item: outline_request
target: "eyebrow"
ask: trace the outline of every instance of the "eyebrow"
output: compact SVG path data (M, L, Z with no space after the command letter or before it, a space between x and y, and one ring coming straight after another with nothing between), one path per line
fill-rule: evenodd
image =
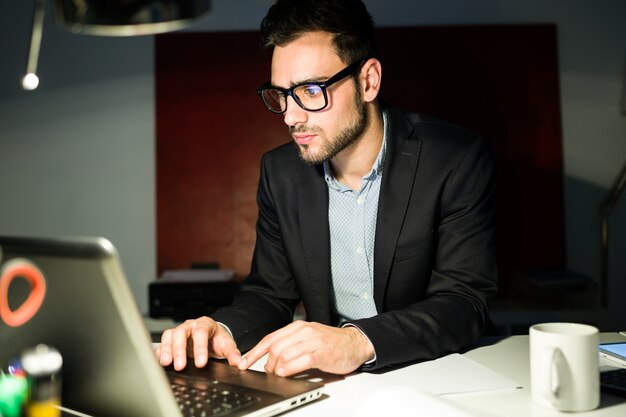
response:
M314 77L316 78L311 78L295 82L291 82L290 84L290 88L295 86L300 85L311 83L316 83L323 82L327 81L330 77Z
M288 89L296 86L303 85L311 83L319 83L327 81L330 77L318 77L314 78L311 78L296 82L291 82L288 87L284 87L275 85L271 81L267 83L269 87L281 89Z

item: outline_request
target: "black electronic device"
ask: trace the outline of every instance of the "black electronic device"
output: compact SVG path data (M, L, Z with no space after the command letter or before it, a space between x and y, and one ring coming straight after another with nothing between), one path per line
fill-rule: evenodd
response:
M600 382L602 391L608 392L614 394L626 397L626 368L620 368L616 369L613 369L606 371L600 373Z
M149 315L153 318L170 318L176 321L182 321L189 319L211 314L220 307L231 304L235 295L239 288L239 283L233 279L216 281L199 281L189 280L159 279L149 284Z

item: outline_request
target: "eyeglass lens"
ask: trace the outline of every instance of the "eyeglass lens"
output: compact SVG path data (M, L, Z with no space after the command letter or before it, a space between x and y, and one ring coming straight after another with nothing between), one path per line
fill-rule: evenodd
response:
M287 102L287 95L291 95L300 106L306 110L313 111L323 109L326 105L326 97L322 87L316 84L305 84L294 87L291 91L291 93L276 89L267 89L262 92L264 101L271 111L281 113L286 110Z

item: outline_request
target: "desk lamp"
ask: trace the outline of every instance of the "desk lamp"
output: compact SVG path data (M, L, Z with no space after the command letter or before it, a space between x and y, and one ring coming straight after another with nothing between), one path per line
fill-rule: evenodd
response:
M147 35L168 32L184 28L206 17L210 10L210 0L53 0L54 17L57 24L74 33L88 34L102 36L128 36ZM37 88L39 80L36 74L37 64L43 29L45 5L45 0L35 0L35 4L33 22L26 74L22 80L22 85L25 90L31 91Z

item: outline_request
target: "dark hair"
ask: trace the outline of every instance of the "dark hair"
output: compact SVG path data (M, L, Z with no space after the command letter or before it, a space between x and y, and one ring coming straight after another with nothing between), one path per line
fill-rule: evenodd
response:
M333 42L338 56L347 64L376 56L376 46L373 20L366 7L361 0L278 0L269 10L260 25L262 43L265 48L282 46L296 39L307 32L322 31L334 34Z

